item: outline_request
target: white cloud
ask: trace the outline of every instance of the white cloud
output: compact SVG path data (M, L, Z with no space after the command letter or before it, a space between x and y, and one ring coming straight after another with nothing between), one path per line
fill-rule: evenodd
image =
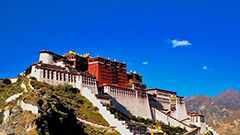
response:
M208 70L208 68L205 64L205 67L204 65L202 69L204 70Z
M205 65L201 68L204 70L209 71L213 71L213 68L210 68L206 65Z
M193 45L187 40L180 40L182 41L175 39L173 40L171 40L171 42L173 46L173 48L177 47L178 46L186 46Z
M144 62L141 64L145 65L149 63L148 62Z

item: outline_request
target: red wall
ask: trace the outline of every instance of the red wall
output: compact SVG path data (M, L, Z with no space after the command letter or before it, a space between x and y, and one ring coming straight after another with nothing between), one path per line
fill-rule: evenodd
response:
M116 84L120 86L126 86L126 85L128 82L127 76L126 69L119 70L121 69L117 68L117 70L116 74L112 73L111 67L110 66L106 66L106 68L103 64L97 63L92 63L94 64L89 64L88 71L90 73L95 76L96 76L97 81L98 81L100 86L105 83L108 84ZM114 75L116 80L117 77L117 83L113 83L114 76L113 78Z

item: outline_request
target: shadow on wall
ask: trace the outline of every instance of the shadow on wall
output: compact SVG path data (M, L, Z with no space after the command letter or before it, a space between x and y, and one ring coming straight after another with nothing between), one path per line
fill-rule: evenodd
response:
M149 94L148 97L150 106L153 106L159 109L164 109L162 104L160 103L151 96Z
M149 103L151 115L152 118L155 119L155 113L154 115L151 107L152 106L153 106L159 109L163 109L163 105L155 100L151 95L148 95Z
M124 112L128 115L132 114L131 113L130 111L126 109L123 105L118 102L115 98L111 97L111 104L114 104L117 110L118 110L122 113L124 113Z

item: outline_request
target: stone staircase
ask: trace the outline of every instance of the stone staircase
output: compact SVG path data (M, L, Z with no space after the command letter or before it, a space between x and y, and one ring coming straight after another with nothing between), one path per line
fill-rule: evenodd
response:
M110 113L110 111L108 111L106 107L101 104L100 100L98 100L95 96L95 94L91 93L91 90L87 89L89 88L86 88L86 87L81 90L81 94L87 98L90 102L92 102L93 105L99 108L99 112L110 125L111 126L116 127L116 131L117 130L123 135L132 135L134 134L130 132L129 129L126 128L125 124L116 119L113 114Z

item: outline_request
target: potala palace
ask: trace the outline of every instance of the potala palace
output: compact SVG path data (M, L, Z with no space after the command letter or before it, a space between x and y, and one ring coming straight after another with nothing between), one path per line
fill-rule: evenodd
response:
M89 54L79 55L72 50L64 55L59 55L50 51L42 50L44 51L40 51L39 61L33 64L32 67L31 75L40 81L48 83L52 85L65 84L69 84L79 89L82 95L89 99L93 104L98 107L100 112L110 125L117 127L121 134L130 134L129 132L125 132L123 128L124 128L111 118L99 104L101 103L109 103L114 104L119 111L134 115L161 121L172 126L179 126L188 130L186 131L193 131L192 134L206 133L206 128L204 116L192 113L186 111L184 97L178 96L176 92L155 88L147 89L146 84L142 84L142 75L132 72L127 73L126 64L115 60L110 60L109 58L95 57L90 57ZM195 124L198 128L191 128L190 124Z

